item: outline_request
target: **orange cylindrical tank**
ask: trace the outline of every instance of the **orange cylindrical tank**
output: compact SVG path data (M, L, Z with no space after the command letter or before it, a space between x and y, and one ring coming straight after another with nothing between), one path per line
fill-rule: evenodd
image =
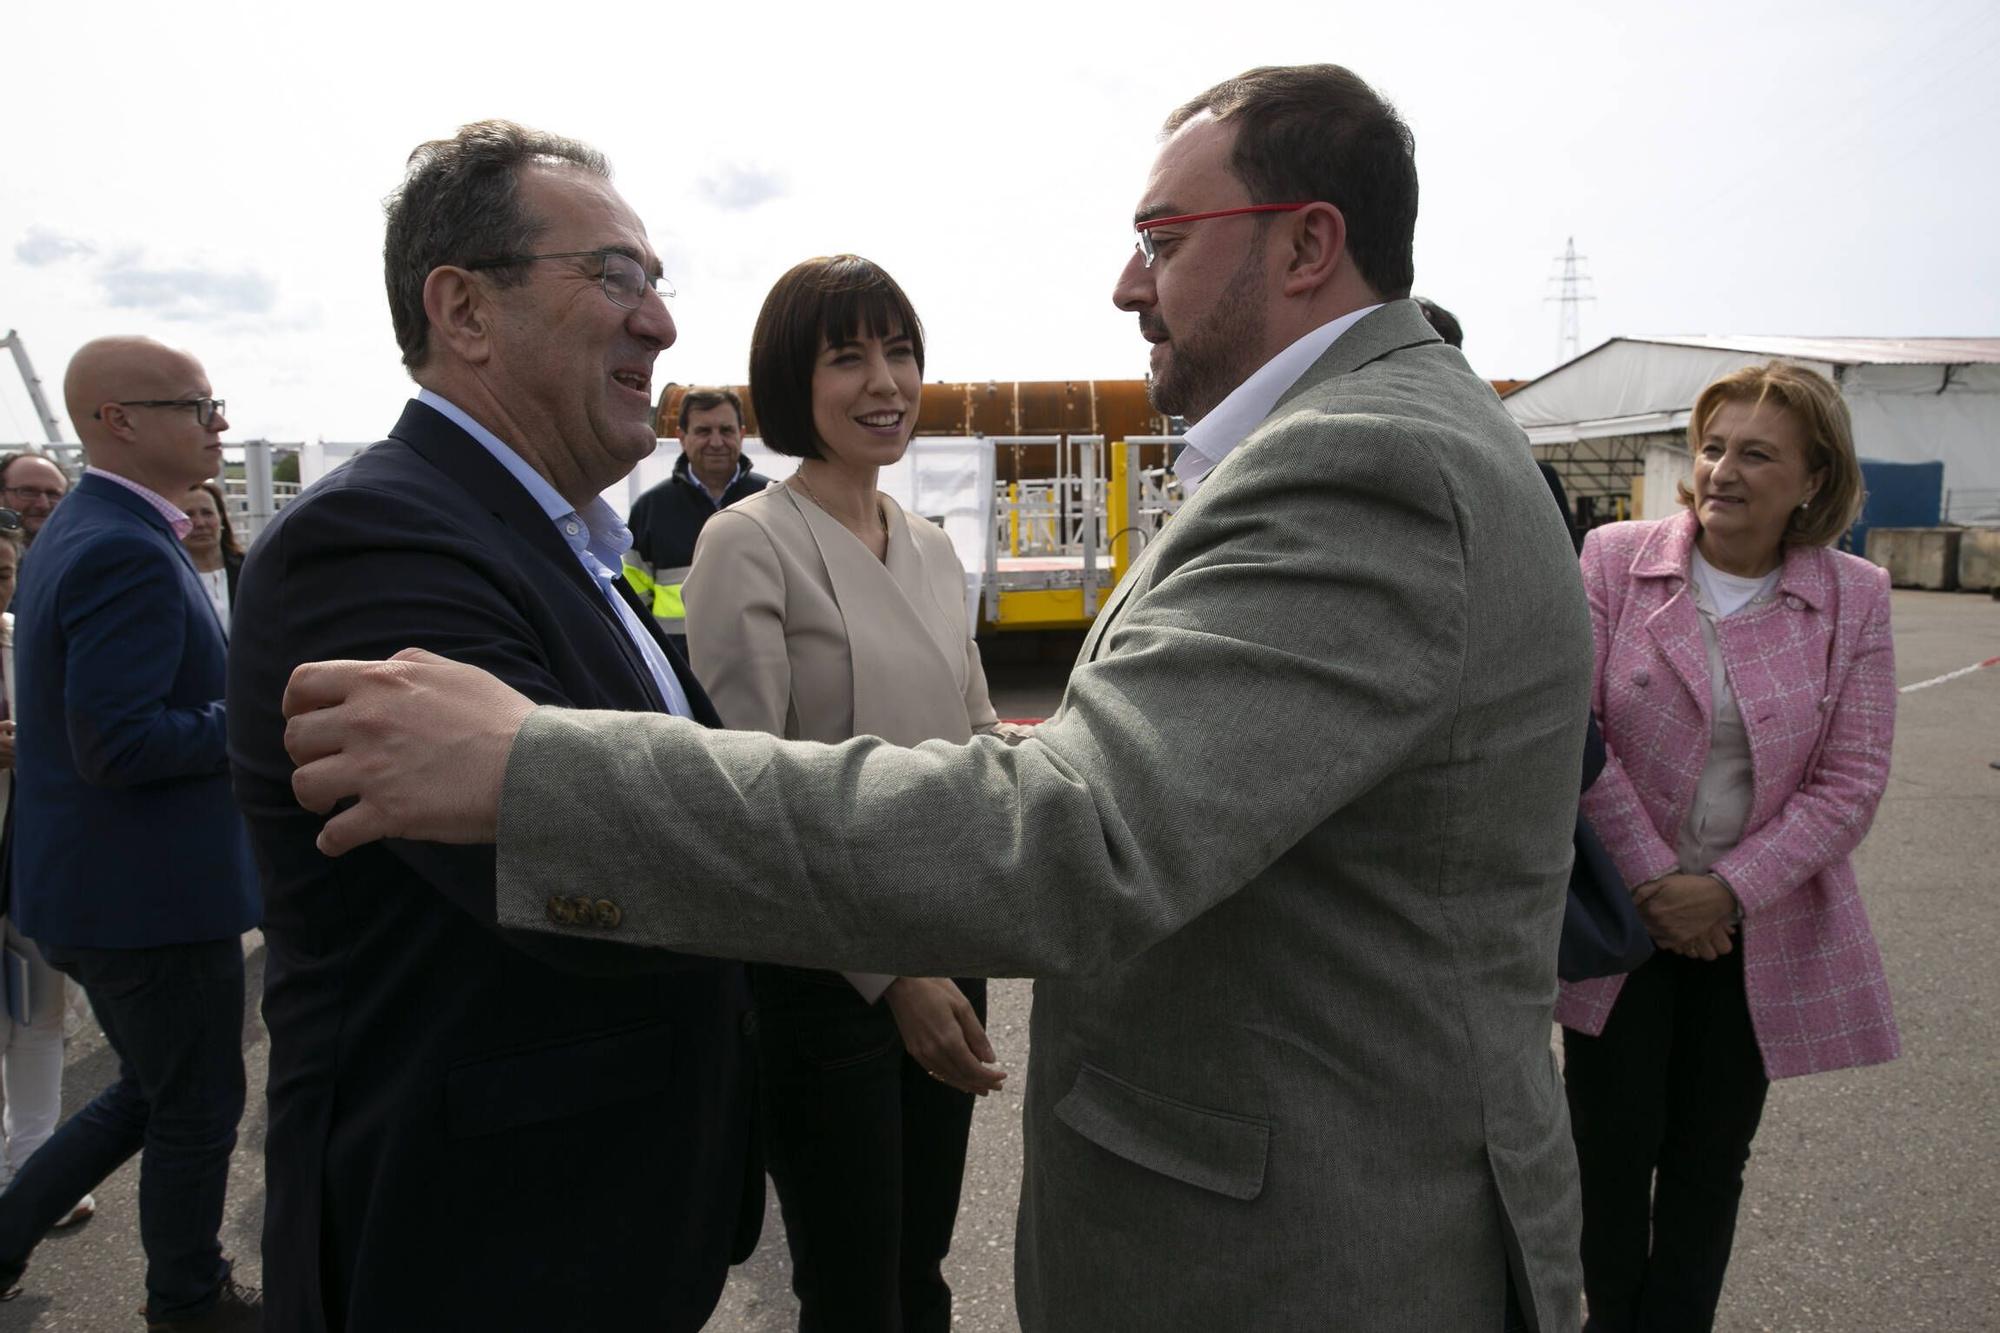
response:
M1167 433L1167 420L1148 404L1144 380L933 382L923 385L917 430L918 435L1100 435L1109 440ZM996 473L1001 480L1053 476L1057 463L1056 450L1005 446L996 460ZM677 436L679 404L692 386L670 384L664 389L655 416L655 432L664 437ZM746 434L758 434L748 386L733 386L744 401Z

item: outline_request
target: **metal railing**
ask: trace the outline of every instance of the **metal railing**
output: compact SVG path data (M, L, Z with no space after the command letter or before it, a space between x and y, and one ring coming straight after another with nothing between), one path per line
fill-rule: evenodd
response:
M1945 525L1986 526L2000 524L2000 488L1946 488L1941 518Z
M1054 450L1054 476L996 484L993 520L989 528L984 576L985 611L988 619L998 619L1001 584L999 562L1002 558L1039 557L1081 558L1080 577L1085 613L1093 616L1098 606L1100 569L1111 565L1103 507L1106 484L1101 472L1105 439L1100 435L1054 435L1046 436L994 436L988 441L996 450L1007 447Z
M303 446L294 442L252 441L225 446L226 453L240 451L242 461L227 460L221 482L232 528L239 543L247 547L284 504L295 498L302 488L298 483L278 481L273 474L277 460L286 453L297 454ZM73 485L87 464L80 444L67 442L42 445L0 445L0 451L38 450L61 468Z

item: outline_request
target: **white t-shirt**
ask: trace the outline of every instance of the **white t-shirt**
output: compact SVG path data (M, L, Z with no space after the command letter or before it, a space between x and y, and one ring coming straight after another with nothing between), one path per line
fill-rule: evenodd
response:
M1716 619L1726 619L1756 599L1764 596L1776 588L1782 573L1782 564L1761 578L1748 578L1729 574L1712 566L1696 548L1691 551L1691 571Z
M226 568L219 568L213 571L197 571L226 636L230 627L230 611Z

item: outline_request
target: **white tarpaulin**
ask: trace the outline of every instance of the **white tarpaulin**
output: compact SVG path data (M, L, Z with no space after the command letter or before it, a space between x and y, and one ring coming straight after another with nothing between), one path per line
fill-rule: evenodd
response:
M878 488L893 497L911 516L940 521L967 574L968 615L975 624L994 501L994 450L984 437L918 437L913 439L903 459L880 472ZM639 465L623 485L614 487L605 497L623 516L640 493L669 478L681 452L677 440L663 439L654 454ZM757 437L748 437L742 450L756 471L779 481L790 476L800 460L770 451Z

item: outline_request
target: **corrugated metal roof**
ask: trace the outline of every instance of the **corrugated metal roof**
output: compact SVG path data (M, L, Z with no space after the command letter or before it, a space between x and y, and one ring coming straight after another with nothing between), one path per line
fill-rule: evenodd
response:
M1768 335L1704 335L1700 336L1632 336L1621 341L1739 351L1771 357L1845 365L1885 364L1890 365L2000 364L2000 338L1940 338L1813 337Z

